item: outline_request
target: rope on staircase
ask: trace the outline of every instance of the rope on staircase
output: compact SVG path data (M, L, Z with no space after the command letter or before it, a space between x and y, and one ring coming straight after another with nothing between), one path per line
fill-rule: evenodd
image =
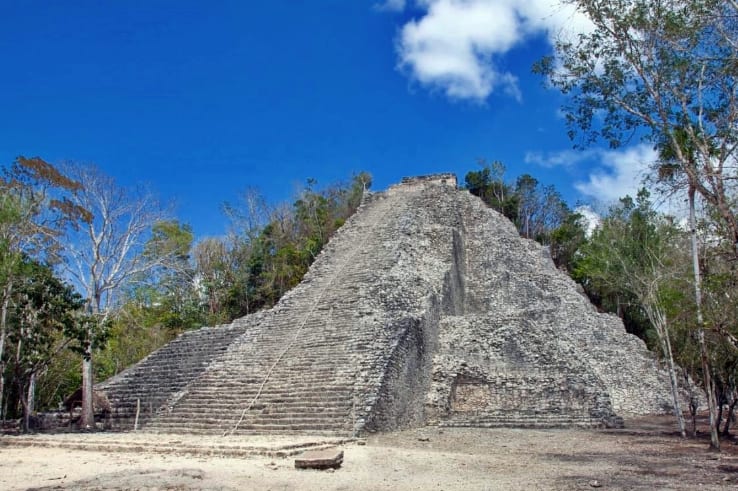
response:
M248 411L252 408L260 396L266 384L275 368L285 355L295 343L299 337L302 330L311 316L315 311L325 293L333 283L335 279L341 275L347 266L353 259L359 249L357 247L353 254L349 254L339 269L331 277L326 285L321 289L320 293L298 327L293 337L286 347L272 364L260 385L258 391L249 404L242 412L238 421L230 431L226 431L222 436L232 435L239 427ZM383 212L372 222L370 233L373 233L384 214Z

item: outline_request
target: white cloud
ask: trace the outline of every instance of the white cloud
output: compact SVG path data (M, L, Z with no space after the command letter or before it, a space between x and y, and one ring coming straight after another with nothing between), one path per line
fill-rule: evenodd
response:
M569 36L589 29L589 21L570 5L564 5L558 0L416 0L416 6L424 11L422 17L403 25L398 41L399 66L422 85L441 90L450 98L482 101L497 89L519 100L521 96L515 75L500 68L497 60L517 45L534 36L545 34L552 44L558 36Z
M406 0L385 0L384 2L375 4L374 7L376 10L381 11L400 12L404 10L406 6Z
M612 202L628 194L634 197L641 186L650 166L658 159L658 152L651 146L644 143L621 150L600 151L596 152L600 162L599 167L590 173L586 182L578 182L573 185L579 192L602 202Z
M591 206L585 205L574 208L574 212L581 215L580 223L584 228L586 237L589 238L597 227L601 225L602 219L601 217Z
M535 151L527 152L524 158L524 162L528 164L536 164L542 167L547 168L559 167L570 168L582 162L590 160L598 154L598 150L586 150L582 151L570 150L562 150L564 151L550 152L546 153Z

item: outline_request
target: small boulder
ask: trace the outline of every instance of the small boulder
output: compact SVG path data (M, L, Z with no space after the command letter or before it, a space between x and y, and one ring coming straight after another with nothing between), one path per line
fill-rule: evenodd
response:
M343 461L344 452L342 450L334 449L324 449L320 450L312 450L304 453L295 459L295 467L298 469L336 469L340 467Z

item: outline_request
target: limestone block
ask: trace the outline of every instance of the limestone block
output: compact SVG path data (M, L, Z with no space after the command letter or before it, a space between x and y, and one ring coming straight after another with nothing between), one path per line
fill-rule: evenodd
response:
M312 450L304 453L295 459L295 467L298 469L336 469L340 467L343 462L344 456L343 450L335 449L323 449L319 450Z

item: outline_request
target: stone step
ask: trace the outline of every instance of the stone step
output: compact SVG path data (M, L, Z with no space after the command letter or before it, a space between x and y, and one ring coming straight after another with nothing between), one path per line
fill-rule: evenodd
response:
M582 427L593 428L603 426L603 422L587 415L577 414L539 413L540 414L509 413L504 414L465 415L456 414L447 419L443 419L439 422L439 426L484 427L488 428L499 427L541 428L548 427Z
M214 456L225 457L244 457L255 456L284 457L301 454L308 449L326 449L356 441L352 438L309 438L299 442L259 444L250 443L248 439L221 438L217 439L184 439L177 435L158 433L157 436L161 435L160 441L156 441L146 432L139 432L127 442L105 439L90 438L89 434L78 438L51 438L44 435L23 436L0 439L0 447L13 448L38 447L84 450L100 452L126 452L186 455L210 457Z
M590 421L580 420L531 420L523 419L519 420L513 419L502 419L497 421L492 420L481 422L468 421L464 420L452 421L444 421L438 424L443 427L467 427L490 428L567 428L571 427L582 428L600 428L604 426L604 422L589 420Z
M261 415L246 415L243 421L253 424L294 425L294 424L323 426L322 425L342 425L336 421L344 421L350 416L345 413L340 415L334 414L329 414L322 417L318 415L267 414ZM155 426L185 424L192 421L196 421L200 424L211 426L233 425L240 417L238 412L231 413L220 418L212 412L208 414L199 414L187 413L176 415L159 415L148 424Z
M296 435L353 438L353 430L349 428L331 429L300 429L288 428L264 430L260 428L252 429L244 429L240 427L233 431L233 427L227 428L199 428L188 424L187 426L163 428L151 427L143 427L142 431L146 433L155 434L179 434L188 435L218 436L231 435L238 436L261 435Z

